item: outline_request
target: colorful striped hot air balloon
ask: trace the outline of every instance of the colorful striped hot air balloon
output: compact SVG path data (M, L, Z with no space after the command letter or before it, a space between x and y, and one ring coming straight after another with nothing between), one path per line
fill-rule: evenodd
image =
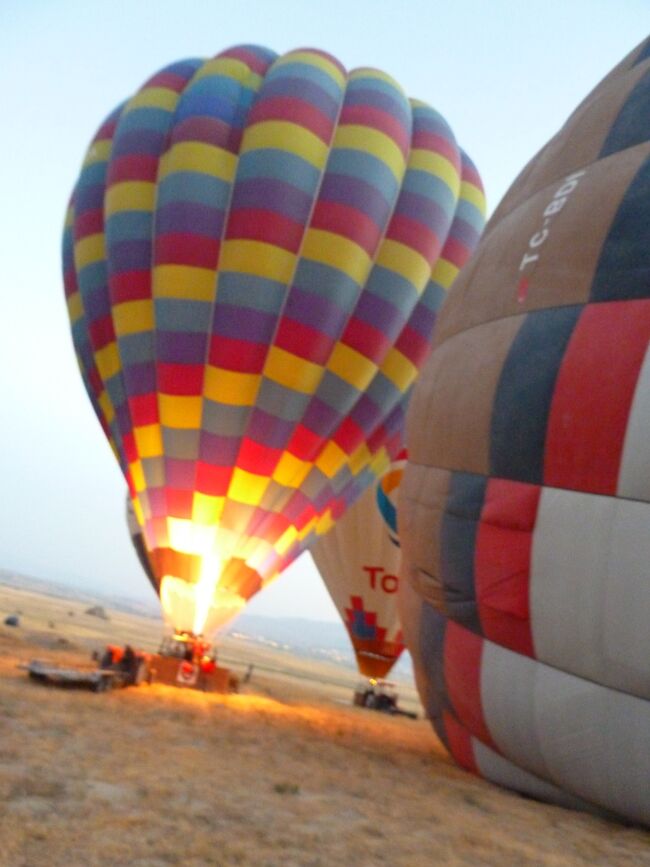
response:
M583 101L560 131L527 166L498 207L473 259L452 291L437 326L434 349L415 390L409 416L408 463L400 490L399 521L404 563L403 625L423 700L442 740L461 765L504 785L556 802L602 808L650 825L650 358L650 40L644 41Z
M334 57L308 48L279 56L264 47L239 46L208 60L187 60L164 68L107 118L90 145L69 206L64 239L65 286L75 348L88 394L125 476L165 612L174 627L208 635L330 527L384 469L401 446L405 400L428 348L437 307L482 228L483 195L477 172L458 147L446 122L426 104L407 99L392 77L373 68L347 72Z

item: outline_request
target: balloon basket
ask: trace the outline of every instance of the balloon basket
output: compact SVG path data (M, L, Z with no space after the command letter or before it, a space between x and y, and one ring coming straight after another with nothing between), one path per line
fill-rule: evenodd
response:
M165 636L157 653L151 654L149 662L149 683L160 683L177 687L224 694L238 691L239 679L230 669L220 666L217 661L216 651L209 642L202 637L188 632L180 632L170 636Z

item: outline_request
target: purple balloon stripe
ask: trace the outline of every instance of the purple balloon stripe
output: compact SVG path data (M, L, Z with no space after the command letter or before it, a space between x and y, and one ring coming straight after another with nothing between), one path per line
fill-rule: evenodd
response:
M277 314L273 312L266 312L243 307L236 307L224 304L216 304L212 328L212 334L237 339L242 339L252 342L266 344L272 338L277 322Z
M281 419L256 406L252 412L246 435L255 441L271 448L283 448L288 442L295 427L295 422Z
M194 116L185 119L174 126L171 139L171 145L181 142L201 142L221 148L232 153L237 153L241 142L242 128L217 118L202 116Z
M86 212L94 210L103 210L104 196L106 188L105 183L97 183L87 184L83 182L83 175L75 196L75 219Z
M382 297L366 291L361 295L353 316L372 326L387 336L392 335L395 331L395 327L400 328L410 312L411 305L408 310L404 310ZM412 302L415 303L415 295L412 295Z
M319 194L319 200L335 202L355 208L370 218L380 227L384 225L390 213L391 203L387 202L379 190L361 179L334 173L326 173Z
M443 208L438 202L433 199L403 190L400 195L395 210L399 214L422 224L431 231L439 235L444 232L443 240L446 235L453 214Z
M221 237L224 221L224 214L223 210L199 203L180 201L166 203L156 211L155 229L157 234L178 233L186 233L199 235L212 238Z
M130 412L126 399L119 405L115 407L116 419L119 431L123 436L131 432L132 426Z
M325 430L331 430L340 421L340 416L338 412L316 396L313 396L302 420L302 425L318 435Z
M313 328L333 339L339 337L341 318L348 316L347 312L343 312L333 301L325 296L307 291L294 285L289 296L284 313L285 317L296 321L302 324Z
M241 441L239 437L230 437L217 435L202 431L200 439L199 450L200 459L215 466L226 467L230 467L235 465L239 451Z
M291 523L294 523L299 516L310 504L310 502L306 496L298 489L292 496L290 500L282 510L282 512Z
M315 107L331 120L335 120L338 114L339 104L331 95L314 82L298 77L287 75L277 75L264 84L257 101L270 98L283 97L296 98L309 103Z
M233 193L231 207L233 211L238 209L255 208L270 210L303 224L308 220L312 204L312 197L303 191L288 183L273 179L255 178L257 179L240 181L236 184Z
M164 363L193 364L204 364L207 352L208 340L208 335L194 332L175 331L177 332L160 331L156 332L156 347L158 360Z
M430 339L435 324L436 312L430 308L424 303L420 303L416 308L408 321L407 326L427 339Z
M196 482L195 471L195 462L191 460L185 460L166 457L164 461L166 484L170 487L185 490L193 490Z
M462 243L472 250L476 245L480 236L475 227L461 218L457 218L453 223L449 233L449 237Z
M318 514L322 514L332 502L333 496L333 491L329 483L325 487L321 489L313 500L312 505Z
M80 291L83 301L84 311L88 324L111 314L111 306L106 285L84 291L82 287Z
M421 130L438 134L443 138L455 146L455 137L449 126L441 115L431 108L419 106L413 110L414 126L417 130Z
M367 431L372 429L381 421L382 415L382 409L364 392L360 397L349 416L362 430Z
M148 496L151 517L166 517L168 512L165 488L156 487L158 488L148 488L147 494Z
M136 364L123 366L123 370L125 385L125 390L128 396L142 395L156 392L157 381L155 365L151 362L144 362Z
M150 239L141 240L136 239L116 242L110 245L108 262L111 274L119 274L126 271L149 270L151 266L151 258L152 248Z
M402 98L393 98L386 91L368 87L367 79L358 79L351 82L346 94L345 101L346 106L353 106L365 105L382 111L390 115L400 122L407 133L411 127L411 116Z
M121 156L134 155L150 155L157 156L161 154L164 148L166 137L164 133L155 130L143 128L136 128L120 131L118 126L118 134L115 139L111 153L111 160Z

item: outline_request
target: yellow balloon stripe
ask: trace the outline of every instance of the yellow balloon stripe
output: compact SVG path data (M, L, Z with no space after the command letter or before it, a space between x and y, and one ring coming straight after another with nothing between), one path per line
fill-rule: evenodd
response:
M109 159L112 147L112 140L108 139L104 139L93 143L89 148L82 164L82 169L97 163L105 163Z
M461 186L460 197L472 204L484 215L486 208L486 198L483 190L478 187L474 184L468 181L463 181Z
M303 461L288 452L284 452L272 475L273 480L282 486L298 488L303 483L309 472L312 466L312 462Z
M250 240L233 239L225 241L222 247L222 254L220 264L220 271L229 271L250 274L283 283L288 283L292 277L296 260L295 254L268 243Z
M105 418L107 423L110 425L115 417L115 412L112 404L106 391L104 389L98 398L98 402Z
M160 87L146 87L141 90L130 99L124 109L124 115L141 108L156 108L171 112L175 109L178 99L178 95L175 91L168 88Z
M98 233L81 239L75 244L74 253L75 268L79 271L88 265L96 263L105 259L105 238L104 233Z
M413 382L417 374L417 368L397 349L393 347L389 351L381 367L381 371L386 377L392 381L395 386L400 392L405 393L407 389Z
M356 124L339 125L335 137L333 147L357 150L370 154L385 163L397 181L401 183L406 164L404 156L395 142L387 135L373 128Z
M377 258L377 264L390 270L412 283L421 294L426 285L430 276L431 266L425 257L413 248L387 237L382 243Z
M225 497L218 497L204 494L196 490L193 494L193 499L192 520L198 524L216 525L222 514L225 502Z
M405 92L399 83L389 74L373 67L358 67L351 72L348 77L350 81L361 79L374 79L388 84L390 88L395 90L405 99Z
M141 211L152 212L155 204L156 192L156 184L144 181L125 181L113 185L108 188L105 195L104 206L105 214L107 218L114 214L125 211Z
M121 370L120 360L116 344L114 341L101 348L94 355L96 365L101 378L104 383Z
M260 379L260 375L233 371L208 365L205 371L203 395L208 400L229 405L252 406L256 397Z
M200 396L185 396L171 395L158 392L158 404L161 426L177 429L200 429L201 421L201 408L202 402Z
M66 302L68 314L72 326L74 326L77 322L84 314L83 304L79 293L78 291L68 296Z
M432 271L431 278L434 282L438 284L447 290L450 289L459 272L459 268L449 261L441 257L436 264Z
M345 462L348 456L334 441L329 441L316 460L315 466L326 476L331 479Z
M161 298L177 298L185 300L211 302L215 293L215 271L210 269L186 265L168 264L157 265L154 271L154 297Z
M176 172L195 172L231 182L234 176L237 164L237 156L222 148L202 142L188 141L183 141L175 144L161 159L158 177L158 183Z
M231 483L228 493L228 498L238 502L255 506L259 504L270 482L268 477L262 476L249 472L235 466Z
M328 265L341 271L346 274L360 286L364 283L371 265L372 261L364 249L352 241L334 233L324 230L310 228L306 235L302 250L302 257Z
M294 51L286 54L275 61L271 69L276 69L288 65L298 63L304 63L320 70L330 76L341 89L345 84L345 76L339 67L321 55L307 51Z
M146 489L146 484L142 466L140 459L129 464L129 470L133 483L135 489L138 494L142 494Z
M356 350L343 343L338 343L335 347L328 362L328 370L356 388L360 388L360 383L367 382L375 373L378 367L371 360Z
M252 71L248 65L241 61L234 58L224 57L217 57L205 62L196 73L193 79L193 83L212 76L221 76L230 78L243 84L256 92L259 88L263 79L257 74Z
M248 127L244 135L240 152L242 155L250 151L261 149L276 149L296 155L318 169L323 169L329 153L328 145L308 129L299 125L286 121L269 120L260 122Z
M306 394L312 394L322 376L322 366L307 361L277 346L272 346L267 356L264 371L264 375L269 378L289 389Z
M153 330L154 326L154 311L153 302L149 299L134 300L115 305L112 310L113 321L117 337Z
M136 443L136 447L140 458L159 457L163 452L163 446L161 432L159 424L151 424L149 425L134 428L134 435Z
M409 163L409 169L422 171L440 179L448 186L455 199L458 198L461 183L458 168L448 159L442 155L428 150L420 149L413 149L410 154Z

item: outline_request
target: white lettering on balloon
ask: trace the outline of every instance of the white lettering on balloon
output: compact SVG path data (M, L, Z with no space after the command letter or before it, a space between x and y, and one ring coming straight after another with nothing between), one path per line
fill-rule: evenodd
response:
M573 173L565 178L560 186L555 192L551 200L545 208L542 215L542 224L530 238L528 243L528 247L521 260L518 271L523 275L518 285L517 299L522 304L526 299L528 284L526 269L538 261L542 247L549 237L552 227L552 220L563 208L585 174L587 169L584 169Z

